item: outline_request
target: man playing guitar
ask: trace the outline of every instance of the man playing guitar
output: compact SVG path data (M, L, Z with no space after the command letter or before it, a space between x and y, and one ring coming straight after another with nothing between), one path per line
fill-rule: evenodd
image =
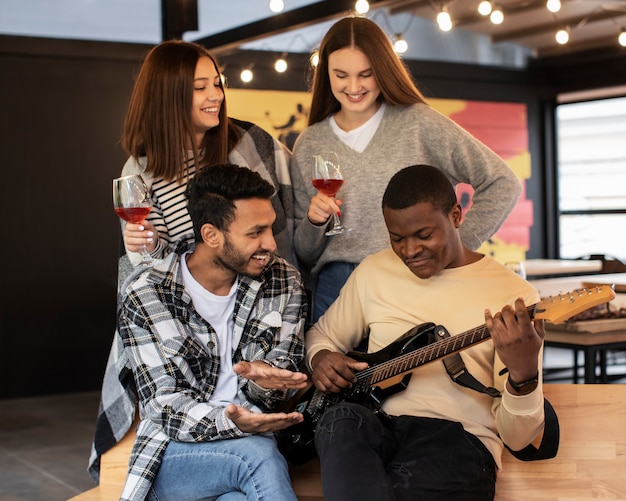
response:
M407 387L384 400L379 410L344 400L328 408L317 425L315 443L320 459L325 501L374 500L490 500L495 496L496 471L500 468L503 443L515 450L524 448L543 432L544 412L541 378L541 357L544 333L542 320L533 319L526 306L539 302L539 294L530 284L488 256L473 252L462 244L459 232L462 214L453 187L441 170L422 165L407 167L393 176L383 196L383 212L392 248L366 258L352 274L336 301L306 335L307 360L315 387L327 393L343 392L357 382L355 374L366 369L368 364L346 355L369 336L368 353L378 352L416 325L431 322L445 326L452 337L484 322L491 339L463 350L461 356L470 373L484 385L499 390L501 399L455 384L440 361L416 368Z

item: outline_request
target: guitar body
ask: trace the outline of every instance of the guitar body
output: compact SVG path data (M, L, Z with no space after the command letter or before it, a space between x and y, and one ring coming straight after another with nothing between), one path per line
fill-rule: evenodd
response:
M368 378L358 378L363 371L356 372L357 382L352 388L336 394L329 394L322 392L311 385L291 400L289 408L303 414L304 422L280 431L276 434L279 449L291 464L302 464L315 457L314 435L317 424L326 410L337 403L345 401L360 404L376 411L385 399L394 394L405 390L413 373L409 372L382 381L380 385L370 385ZM412 328L392 343L381 350L371 354L355 351L347 352L347 356L369 364L369 369L402 355L417 350L435 341L436 324L432 323L425 323Z

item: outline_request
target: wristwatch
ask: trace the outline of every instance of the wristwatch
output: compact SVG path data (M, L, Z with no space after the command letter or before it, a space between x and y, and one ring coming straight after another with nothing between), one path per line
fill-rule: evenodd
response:
M519 383L514 382L511 378L509 373L508 382L518 395L526 395L530 393L536 389L538 385L538 372L535 377L529 380Z

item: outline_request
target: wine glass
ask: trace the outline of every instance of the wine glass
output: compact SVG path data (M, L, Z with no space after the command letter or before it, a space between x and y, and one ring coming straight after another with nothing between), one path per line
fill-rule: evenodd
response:
M327 196L334 198L342 185L344 181L340 168L338 156L335 152L327 152L320 154L314 155L314 159L312 171L312 184L318 191ZM338 212L333 215L333 227L324 233L327 236L335 235L343 233L346 229L341 223Z
M144 220L151 210L152 206L149 190L140 175L131 175L113 179L113 203L116 214L122 219L131 223L137 224ZM142 258L141 264L153 264L154 261L149 252L145 244L144 244L141 252Z

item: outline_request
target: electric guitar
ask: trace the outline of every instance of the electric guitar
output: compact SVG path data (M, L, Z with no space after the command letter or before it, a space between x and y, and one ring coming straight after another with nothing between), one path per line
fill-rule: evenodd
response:
M291 411L295 410L303 414L305 421L276 433L278 447L291 464L301 464L315 457L314 436L316 425L326 409L342 401L354 402L368 407L376 412L386 398L405 389L415 368L458 352L489 339L490 335L485 324L451 337L443 326L432 323L425 323L412 328L388 346L374 353L348 352L346 356L369 363L369 368L355 372L357 382L350 388L337 393L325 393L310 385L281 407L281 410ZM585 310L610 301L616 296L612 286L604 285L574 291L547 298L527 308L531 319L543 319L558 324Z

